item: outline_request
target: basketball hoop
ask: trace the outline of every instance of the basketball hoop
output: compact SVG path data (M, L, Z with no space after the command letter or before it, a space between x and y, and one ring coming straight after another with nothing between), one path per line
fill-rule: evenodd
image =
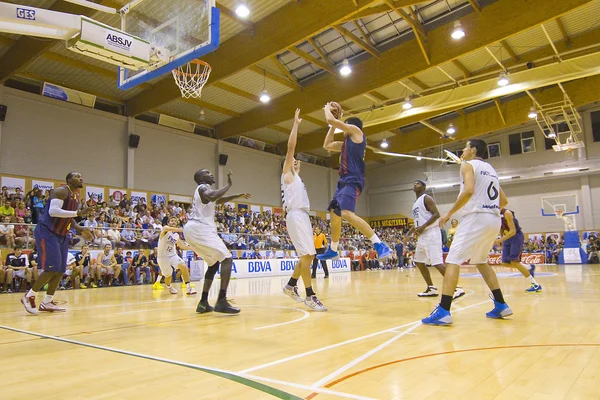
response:
M193 60L177 68L172 71L173 76L177 85L180 89L183 98L200 98L202 89L209 77L211 70L211 68L209 64L201 60Z
M562 219L563 217L564 210L557 210L559 209L555 210L555 214L557 219Z

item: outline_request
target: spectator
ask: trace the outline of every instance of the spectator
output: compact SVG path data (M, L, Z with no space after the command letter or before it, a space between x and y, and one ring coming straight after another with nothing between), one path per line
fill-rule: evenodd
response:
M136 282L139 286L144 283L148 284L150 283L151 275L150 268L148 264L148 260L146 256L143 252L139 251L133 258L132 265L133 263L135 274ZM142 280L141 276L142 272L144 274L144 278Z
M10 224L11 217L7 216L3 216L3 224L0 224L0 243L4 243L10 248L14 247L15 243L14 225Z
M5 282L4 290L9 293L11 293L11 288L14 289L13 282L14 278L24 279L29 289L31 284L32 276L32 270L29 265L29 261L27 255L23 253L20 246L14 246L14 252L7 255L4 266Z
M15 210L11 205L11 204L8 200L3 197L0 197L0 217L4 217L8 216L9 217L13 217L15 214Z
M100 271L95 264L95 260L91 258L91 255L89 250L89 246L87 245L83 245L81 251L76 254L75 257L77 265L82 269L82 275L85 279L86 275L89 279L88 287L93 288L97 288L99 282L101 278Z

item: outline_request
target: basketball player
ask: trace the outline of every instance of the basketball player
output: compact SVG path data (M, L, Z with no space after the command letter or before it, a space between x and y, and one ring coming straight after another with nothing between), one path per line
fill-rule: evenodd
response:
M230 305L226 298L226 292L231 276L233 259L231 254L217 232L215 220L215 207L217 203L222 204L241 197L245 199L251 198L248 193L230 196L224 196L232 184L232 172L228 172L228 184L220 189L212 189L211 185L215 183L214 175L206 169L200 169L194 174L194 179L198 186L194 193L192 211L188 220L183 229L185 239L197 255L203 259L209 266L205 274L205 278L201 300L197 306L196 312L203 313L213 311L213 308L208 302L208 294L214 278L221 266L220 275L221 280L219 296L214 311L229 314L238 314L241 310Z
M78 210L79 201L77 191L83 187L83 178L78 172L70 172L66 177L66 185L62 185L54 190L35 228L35 234L36 246L40 254L39 259L44 271L40 275L32 287L21 300L27 312L34 315L39 313L35 303L36 294L48 283L48 289L45 297L38 310L52 312L58 311L63 312L67 309L57 306L53 301L54 294L66 269L68 250L68 244L67 233L72 226L78 234L83 234L85 240L90 241L94 239L91 230L76 223L74 217L83 217L93 212L93 208L84 207L83 209Z
M431 276L427 265L432 265L444 276L445 272L445 268L443 260L442 239L441 229L435 222L439 219L440 215L434 200L431 196L425 194L426 188L425 182L421 180L416 180L413 187L416 197L412 210L413 214L414 224L404 238L403 246L414 232L418 237L414 260L416 265L427 284L427 289L423 292L418 294L419 297L434 297L438 296L438 290L433 284ZM457 287L452 298L456 299L466 294L462 288Z
M305 185L299 175L301 166L300 162L294 158L294 154L297 141L297 135L298 127L302 120L299 116L300 111L298 108L295 113L294 122L288 141L287 151L282 173L281 181L282 204L285 214L287 231L299 257L299 261L295 266L291 277L288 283L282 290L295 301L302 302L316 311L328 311L317 297L312 287L311 276L311 265L316 252L312 232L312 228L309 215L310 203ZM297 282L301 275L307 295L304 299L298 294Z
M324 108L326 120L330 127L324 142L323 148L329 151L341 152L339 172L340 178L338 182L336 191L328 208L331 213L331 233L332 241L327 251L316 256L319 260L338 259L338 246L341 235L342 218L346 220L372 242L380 260L391 256L393 252L387 245L380 240L368 223L355 214L355 207L359 196L364 187L364 176L365 168L364 159L366 147L366 137L362 131L362 122L359 118L353 117L346 119L344 123L333 116L331 103L327 103ZM342 130L344 134L344 141L333 141L335 128ZM338 108L340 118L343 116Z
M165 279L166 288L173 294L177 294L177 290L171 285L172 275L175 268L179 269L181 273L181 277L186 288L186 295L193 295L197 293L191 286L189 271L184 261L178 256L176 247L187 250L194 250L179 238L178 232L183 232L182 228L178 228L179 224L179 219L175 216L171 216L168 221L168 225L162 228L159 238L157 252L157 261L161 272ZM157 274L157 279L155 284L160 284L161 274Z
M501 228L501 237L495 241L495 245L503 245L502 256L502 266L518 269L525 278L529 278L531 286L525 291L530 293L542 291L542 287L538 284L534 278L535 265L532 263L529 269L521 262L521 256L524 244L524 235L517 219L512 211L505 208L501 210L502 221Z
M443 227L454 214L462 209L464 213L464 218L458 228L446 261L446 269L443 281L442 297L439 306L433 311L429 317L422 319L423 324L442 325L448 325L453 323L450 308L458 281L460 265L468 260L477 267L492 292L494 304L494 309L485 315L489 318L502 318L512 315L512 311L505 302L495 272L487 262L487 257L496 239L500 225L500 209L507 205L507 199L499 184L497 173L492 166L483 160L487 150L487 143L480 139L470 139L464 148L460 170L461 182L461 191L451 210L441 217L439 225Z

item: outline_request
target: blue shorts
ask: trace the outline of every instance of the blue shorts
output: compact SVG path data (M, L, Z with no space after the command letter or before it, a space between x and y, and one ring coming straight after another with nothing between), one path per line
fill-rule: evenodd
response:
M521 262L521 256L524 244L524 236L523 232L518 232L516 235L507 240L503 243L502 258L502 263L510 263L514 261Z
M34 232L36 243L39 254L39 265L44 271L51 272L65 272L67 267L68 247L69 243L67 237L58 235L41 223L38 223Z
M338 180L337 188L332 200L329 205L328 210L334 212L337 216L341 216L341 211L344 210L355 212L356 204L359 196L362 190L360 186L353 184L347 184Z

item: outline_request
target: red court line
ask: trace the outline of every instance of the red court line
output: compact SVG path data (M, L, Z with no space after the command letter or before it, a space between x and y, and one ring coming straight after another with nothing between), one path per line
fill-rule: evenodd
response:
M525 348L544 347L596 347L600 346L600 343L582 343L578 344L543 344L521 345L514 345L490 347L486 347L469 349L457 350L435 353L426 354L402 359L392 361L372 366L341 377L325 385L324 388L330 388L344 381L359 375L373 370L391 365L409 361L443 355L470 352L490 350ZM314 392L305 398L305 400L310 400L317 396L320 393Z

